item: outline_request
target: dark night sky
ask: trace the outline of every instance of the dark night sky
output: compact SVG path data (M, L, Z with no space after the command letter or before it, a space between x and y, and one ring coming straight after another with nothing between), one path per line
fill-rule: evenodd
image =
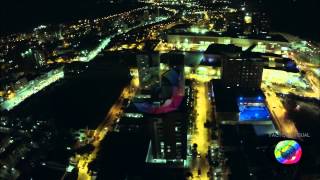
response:
M57 23L68 21L76 19L81 19L81 17L93 17L102 16L111 13L110 11L116 9L108 7L105 5L98 5L94 2L98 0L1 0L0 7L0 34L17 31L24 31L39 24L48 23L52 22ZM319 11L320 7L320 0L263 0L265 9L271 17L272 23L272 27L277 30L285 31L304 36L320 40L320 15Z
M83 18L103 16L113 12L114 8L107 7L106 5L97 5L96 0L1 0L0 7L0 33L6 33L14 31L24 31L29 29L40 24L53 23L61 23Z
M319 13L320 5L320 1L318 0L262 0L264 3L266 12L268 13L271 18L272 23L272 27L278 30L288 32L299 35L314 39L320 42L320 11Z

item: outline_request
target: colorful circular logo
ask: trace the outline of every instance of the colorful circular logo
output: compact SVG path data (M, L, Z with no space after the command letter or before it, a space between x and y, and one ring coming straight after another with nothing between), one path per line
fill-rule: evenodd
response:
M283 140L285 141L280 141L276 146L274 152L274 154L278 162L282 164L295 164L299 162L302 155L302 150L300 145L294 140Z

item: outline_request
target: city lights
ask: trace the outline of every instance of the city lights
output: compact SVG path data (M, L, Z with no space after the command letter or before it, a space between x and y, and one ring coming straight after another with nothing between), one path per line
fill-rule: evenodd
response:
M196 180L303 179L317 179L320 175L318 168L320 156L317 149L319 133L320 69L320 41L316 26L317 19L313 12L317 12L316 4L303 1L282 0L275 3L268 0L118 0L68 1L58 0L41 3L31 0L26 3L19 3L7 0L1 3L0 54L0 179L6 179L115 180L129 179L168 180L175 179Z

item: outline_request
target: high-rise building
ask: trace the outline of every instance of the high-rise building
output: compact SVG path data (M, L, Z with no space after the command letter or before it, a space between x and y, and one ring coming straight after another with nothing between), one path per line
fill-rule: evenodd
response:
M210 44L204 53L203 63L208 63L212 65L219 65L221 64L223 59L236 58L240 57L240 56L242 52L242 48L234 45L232 44L224 45L226 44Z
M261 85L263 69L264 64L261 60L257 59L225 59L222 63L222 80L227 87L237 87L245 89L259 89Z
M184 62L185 56L182 54L173 53L169 53L165 54L162 54L160 57L160 63L166 66L170 69L175 71L178 75L179 76L178 79L179 86L181 90L180 95L184 95L185 82L184 69Z
M137 109L149 114L149 126L151 138L147 160L148 163L158 163L167 165L171 165L179 167L184 166L187 153L187 120L186 116L187 108L185 108L186 104L184 100L185 99L184 56L181 54L167 53L169 54L164 54L160 57L161 61L167 68L162 71L161 85L159 89L158 100L153 102L135 103Z
M35 68L38 68L43 66L46 65L46 61L45 61L46 56L44 50L41 48L32 48L31 50L31 48L27 50L26 51L21 53L21 57L25 59L34 63L35 64Z
M187 151L187 121L183 113L176 111L178 112L173 112L152 118L150 123L151 137L151 141L149 151L149 162L172 163L176 165L182 165L186 159Z
M245 12L244 14L243 25L243 29L244 27L243 32L246 36L247 35L253 34L254 31L253 26L254 28L253 20L253 16L251 12Z
M159 85L160 81L160 66L159 61L154 54L150 54L144 53L146 54L140 54L136 55L137 62L138 68L139 80L140 84L140 88L144 90L150 90L155 86Z
M268 34L270 30L270 23L269 18L265 12L262 12L257 15L258 17L256 18L260 20L256 23L257 25L256 30L257 34Z
M38 66L40 67L44 66L46 63L45 59L45 55L42 51L36 50L33 55L34 55L34 58L38 68Z

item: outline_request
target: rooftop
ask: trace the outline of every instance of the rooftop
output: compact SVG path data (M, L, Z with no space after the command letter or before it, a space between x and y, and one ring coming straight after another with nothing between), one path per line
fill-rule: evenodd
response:
M247 91L240 88L230 88L226 87L222 81L223 80L212 80L212 85L214 93L216 105L216 111L219 112L240 112L240 108L238 104L238 101L240 97L261 97L261 99L264 99L265 97L263 93L260 89L258 90Z
M242 48L234 45L232 44L227 45L223 44L210 44L204 53L207 54L214 54L223 55L227 55L231 54L236 56L237 55L239 56L242 52Z

